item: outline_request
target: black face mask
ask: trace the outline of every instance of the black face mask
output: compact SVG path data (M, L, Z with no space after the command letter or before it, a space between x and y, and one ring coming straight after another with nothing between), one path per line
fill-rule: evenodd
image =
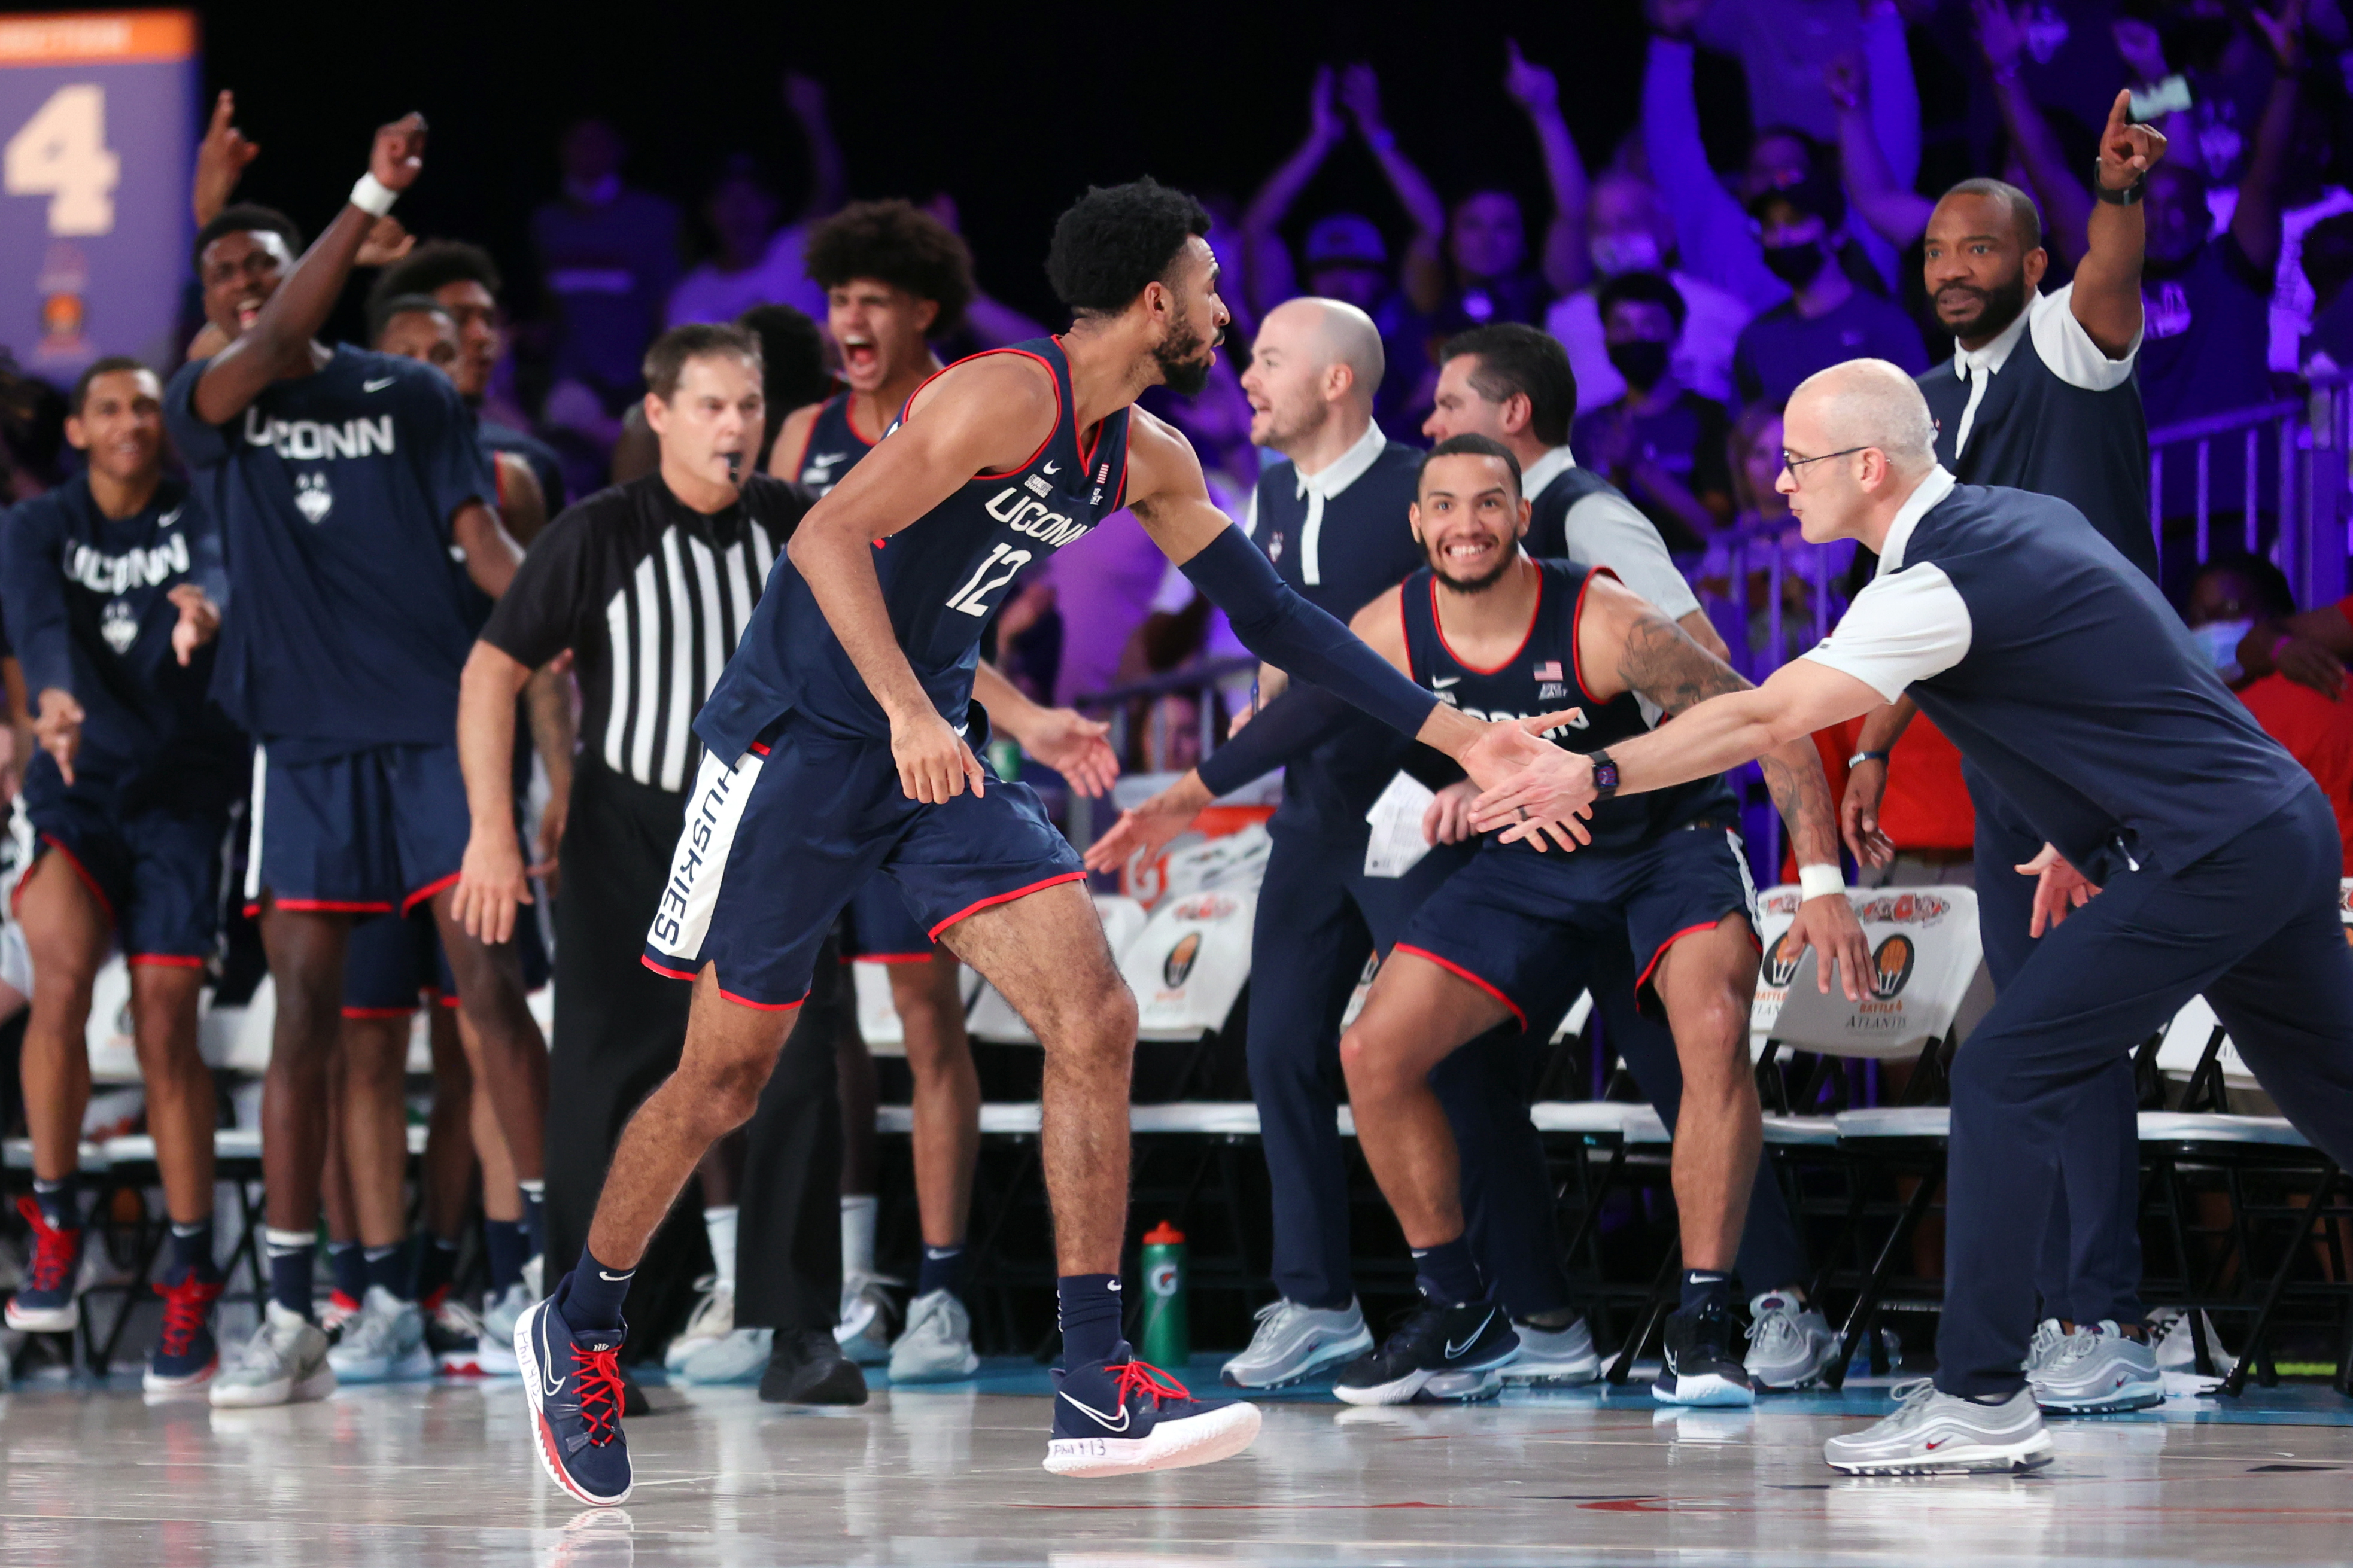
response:
M1810 241L1792 245L1762 247L1762 256L1766 268L1794 289L1802 289L1813 280L1829 259L1820 241Z
M1629 384L1639 389L1647 390L1658 384L1668 370L1671 345L1658 341L1634 341L1608 344L1607 353L1609 360Z

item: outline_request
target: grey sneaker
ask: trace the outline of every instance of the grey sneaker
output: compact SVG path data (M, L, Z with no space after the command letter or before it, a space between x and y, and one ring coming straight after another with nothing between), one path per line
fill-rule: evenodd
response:
M426 1343L425 1316L415 1302L401 1300L381 1286L371 1286L364 1299L361 1312L347 1323L340 1339L326 1354L338 1380L356 1384L428 1378L434 1374L437 1361Z
M1776 1390L1801 1388L1820 1380L1836 1360L1841 1342L1822 1314L1784 1292L1769 1292L1752 1299L1749 1346L1744 1363L1751 1380L1758 1387Z
M680 1373L688 1360L702 1350L729 1336L734 1330L733 1283L723 1284L715 1273L699 1278L694 1283L700 1298L682 1331L670 1342L663 1356L666 1370Z
M1580 1317L1561 1330L1544 1330L1521 1321L1513 1324L1521 1347L1514 1358L1501 1368L1501 1378L1506 1383L1570 1387L1592 1382L1599 1376L1599 1363L1588 1323Z
M2162 1403L2165 1390L2153 1347L2125 1337L2115 1321L2105 1321L2070 1333L2058 1352L2029 1386L2042 1410L2063 1415L2101 1414L2144 1408Z
M892 1322L898 1310L883 1287L893 1282L878 1276L855 1274L845 1277L840 1317L833 1333L841 1353L859 1365L883 1364L890 1357Z
M2053 1446L2030 1389L2021 1388L2000 1405L1986 1405L1937 1391L1930 1379L1918 1379L1897 1384L1893 1391L1900 1403L1897 1412L1865 1430L1831 1438L1824 1447L1825 1460L1835 1469L1852 1475L1926 1475L1989 1471L2028 1471L2050 1463Z
M970 1317L963 1302L951 1292L940 1289L916 1298L908 1307L906 1326L892 1349L888 1373L894 1384L952 1382L972 1377L979 1369L979 1359L972 1347Z
M2031 1386L2035 1385L2065 1348L2070 1332L2057 1319L2046 1319L2037 1322L2022 1368Z
M213 1382L208 1395L210 1404L218 1407L268 1406L323 1398L336 1388L336 1373L328 1361L328 1342L323 1332L307 1319L274 1301L267 1303L263 1321L245 1345L238 1349Z
M769 1361L775 1334L771 1329L738 1329L697 1346L673 1369L685 1383L706 1385L756 1383Z
M517 1282L497 1298L486 1300L480 1315L484 1340L512 1348L516 1325L537 1299L530 1295L526 1284Z
M1342 1310L1314 1309L1279 1298L1254 1314L1258 1325L1250 1346L1224 1364L1220 1376L1225 1386L1271 1389L1338 1370L1373 1348L1374 1341L1356 1300Z

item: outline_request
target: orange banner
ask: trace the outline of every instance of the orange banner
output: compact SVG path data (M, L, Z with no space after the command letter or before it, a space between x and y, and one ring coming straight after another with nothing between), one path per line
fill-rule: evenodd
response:
M198 25L195 12L153 10L146 11L0 16L0 67L182 60L192 57L197 48Z

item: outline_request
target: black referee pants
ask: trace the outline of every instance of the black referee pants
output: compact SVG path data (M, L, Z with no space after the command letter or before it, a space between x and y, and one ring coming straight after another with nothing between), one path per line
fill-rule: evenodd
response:
M549 1285L579 1257L620 1131L643 1100L678 1068L682 1048L691 986L651 972L639 960L683 819L684 796L638 784L582 755L560 854L562 895L556 905L556 1008L551 1061L546 1169ZM736 1325L786 1330L830 1329L839 1313L839 1129L833 1042L840 1019L841 967L829 948L818 965L817 982L750 1121L738 1223ZM689 1202L672 1212L642 1260L625 1310L649 1326L674 1321L709 1256L698 1205Z

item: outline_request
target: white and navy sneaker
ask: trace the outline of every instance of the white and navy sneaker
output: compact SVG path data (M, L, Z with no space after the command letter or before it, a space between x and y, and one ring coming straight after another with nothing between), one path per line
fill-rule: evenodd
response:
M1776 1291L1752 1299L1749 1347L1744 1364L1750 1380L1758 1389L1778 1390L1803 1388L1819 1381L1836 1362L1841 1342L1822 1314L1788 1294Z
M2030 1389L2040 1409L2056 1415L2087 1415L2122 1412L2149 1407L2163 1402L2164 1385L2153 1346L2126 1338L2114 1321L2107 1320L2070 1332L2058 1351L2037 1373L2030 1376Z
M1588 1323L1581 1316L1560 1330L1545 1330L1525 1322L1514 1321L1513 1330L1519 1339L1519 1350L1499 1370L1504 1383L1564 1387L1593 1383L1599 1375L1599 1363Z
M1663 1404L1712 1407L1753 1405L1756 1393L1745 1366L1732 1352L1734 1328L1727 1310L1713 1303L1697 1308L1680 1310L1667 1316L1664 1328L1664 1369L1651 1388L1655 1399Z
M972 1343L970 1316L963 1302L949 1290L937 1289L917 1297L909 1306L906 1327L892 1348L888 1373L893 1384L914 1384L960 1381L976 1374L980 1363Z
M1937 1391L1930 1379L1918 1379L1896 1385L1893 1391L1901 1404L1893 1415L1863 1431L1831 1438L1825 1446L1825 1459L1833 1468L1852 1475L1928 1475L1950 1473L2030 1471L2050 1463L2053 1447L2031 1390L2022 1387L2001 1405L1987 1405Z
M1333 1393L1342 1402L1358 1405L1402 1405L1411 1401L1435 1380L1443 1378L1437 1397L1459 1401L1480 1397L1486 1379L1465 1375L1493 1373L1499 1384L1501 1370L1517 1352L1520 1341L1504 1311L1491 1300L1457 1306L1443 1306L1425 1299L1421 1307L1410 1310L1385 1343L1351 1363L1336 1378Z
M1374 1342L1356 1300L1342 1309L1314 1309L1280 1298L1255 1312L1257 1326L1250 1346L1224 1364L1219 1378L1228 1386L1256 1389L1273 1388L1304 1381L1340 1368L1373 1348Z
M845 1277L839 1319L833 1331L839 1349L852 1362L862 1366L885 1364L890 1360L892 1324L898 1309L884 1287L894 1282L877 1276L855 1274Z
M1109 1477L1201 1465L1229 1458L1250 1447L1261 1428L1261 1413L1250 1403L1198 1400L1165 1373L1134 1358L1127 1344L1121 1343L1107 1362L1082 1365L1058 1373L1054 1419L1044 1468L1054 1474L1076 1478Z
M699 1299L683 1329L670 1342L664 1353L664 1368L673 1373L681 1373L686 1363L699 1352L727 1338L734 1330L734 1307L733 1283L723 1283L715 1273L700 1277L693 1284Z
M2158 1308L2147 1316L2150 1341L2160 1374L2176 1393L2210 1393L2235 1367L2235 1359L2226 1352L2210 1315L2202 1310L2193 1312L2179 1308ZM2199 1373L2196 1363L2196 1335L2204 1337L2212 1373Z
M264 1407L323 1398L337 1388L336 1373L328 1360L329 1345L323 1331L302 1316L270 1300L254 1334L210 1382L209 1403L218 1408Z
M514 1343L535 1450L545 1473L563 1491L592 1506L615 1506L627 1500L632 1488L630 1465L621 1424L625 1397L617 1357L626 1338L626 1327L574 1331L551 1297L528 1309L516 1324Z

